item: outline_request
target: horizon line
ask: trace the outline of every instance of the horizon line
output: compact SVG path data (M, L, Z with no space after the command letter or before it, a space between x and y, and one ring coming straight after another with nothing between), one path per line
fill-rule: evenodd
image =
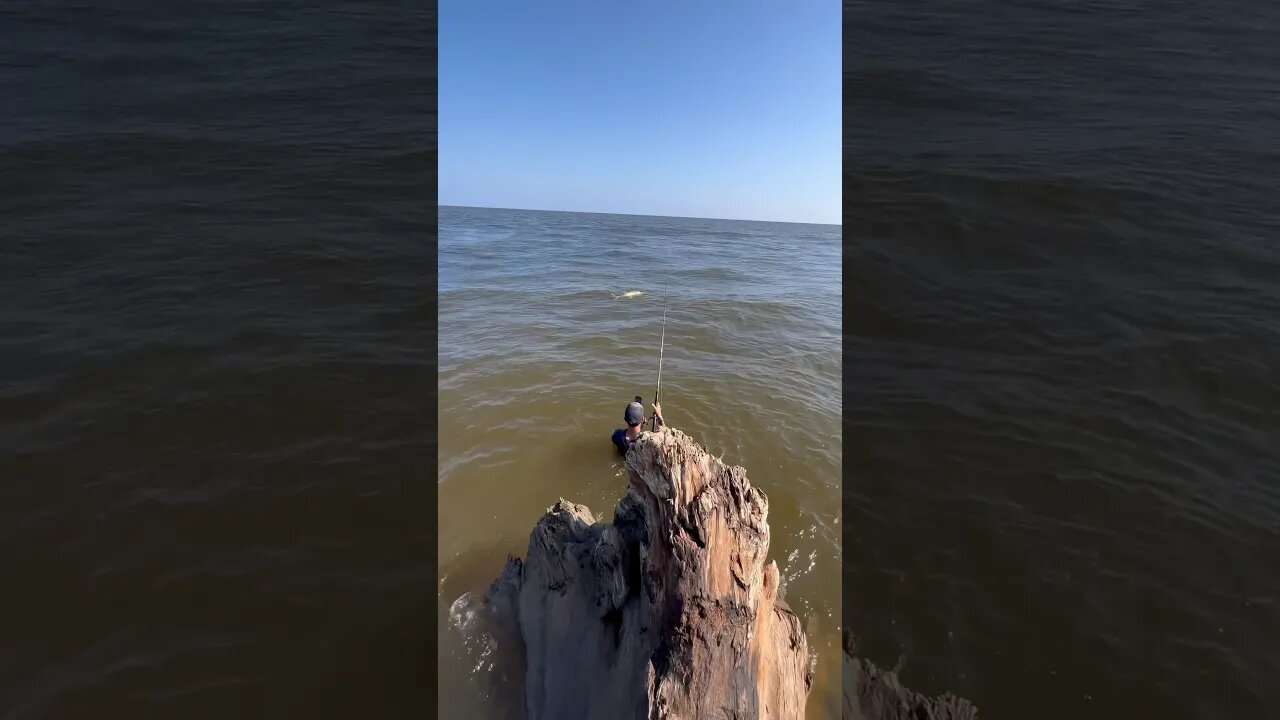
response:
M437 208L487 209L506 210L529 212L550 212L605 215L617 215L631 217L647 217L681 219L710 220L721 220L743 222L757 222L791 224L820 225L842 227L842 223L831 223L809 222L786 220L766 220L750 218L722 218L699 216L661 215L638 213L629 213L577 210L534 208L520 208L477 205L462 205L442 204L438 202Z

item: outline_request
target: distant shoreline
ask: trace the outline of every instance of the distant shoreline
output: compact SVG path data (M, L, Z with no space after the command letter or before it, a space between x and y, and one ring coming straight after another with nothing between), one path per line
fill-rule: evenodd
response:
M629 217L643 217L660 218L741 222L792 225L813 225L825 227L842 227L841 223L823 223L735 218L720 218L689 216L665 215L656 215L637 213L623 213L577 210L557 210L533 208L513 208L492 206L450 205L438 204L439 209L449 208L462 209L499 210L518 212L536 212L570 214L599 215L607 215Z

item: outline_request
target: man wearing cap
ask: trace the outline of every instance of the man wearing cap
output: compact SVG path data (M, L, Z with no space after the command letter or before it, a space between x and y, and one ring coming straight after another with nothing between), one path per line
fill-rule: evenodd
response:
M623 456L632 447L643 430L645 420L643 406L639 397L626 407L624 418L627 428L617 430L613 433L612 440L615 445ZM658 425L665 425L661 413L660 403L655 402L652 407Z

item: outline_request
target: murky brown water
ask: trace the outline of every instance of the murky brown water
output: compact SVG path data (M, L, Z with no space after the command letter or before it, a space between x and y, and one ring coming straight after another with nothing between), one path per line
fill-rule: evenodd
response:
M351 3L182 3L182 7L134 1L53 5L15 0L0 8L0 94L5 100L0 126L0 671L0 718L40 718L425 717L433 711L431 522L434 434L431 423L434 252L429 242L435 140L430 128L434 23L429 6L396 9Z
M1280 716L1280 297L1280 250L1275 197L1280 129L1280 5L1259 0L1181 3L1152 12L1127 1L964 3L933 0L921 3L863 2L846 4L845 163L845 465L845 616L873 660L889 665L904 659L904 682L923 692L955 691L976 701L985 717L1208 719Z
M653 396L665 281L670 283L662 398L666 418L732 464L741 464L770 500L771 552L786 580L786 597L808 628L817 677L810 705L812 717L828 717L839 706L840 310L839 227L607 215L445 208L440 209L440 302L439 651L442 717L490 718L484 675L489 662L483 640L450 623L449 608L464 593L481 593L500 571L508 553L525 555L528 533L542 513L560 497L580 502L608 519L626 487L622 464L608 438L633 395ZM638 288L646 295L629 299L614 296Z

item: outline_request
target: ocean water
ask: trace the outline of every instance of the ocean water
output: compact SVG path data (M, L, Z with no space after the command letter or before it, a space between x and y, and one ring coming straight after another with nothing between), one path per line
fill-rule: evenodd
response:
M953 691L976 700L987 718L1274 718L1280 711L1280 250L1275 184L1280 175L1280 11L1265 2L1193 2L1167 6L1103 1L1086 3L854 2L845 10L845 347L844 618L875 662L902 665L904 683L924 692Z
M178 5L124 1L109 4L5 2L0 17L0 321L0 718L424 717L434 709L432 507L434 312L432 70L421 54L433 52L434 22L425 11L384 3L185 2Z
M840 408L840 226L449 207L441 207L439 218L439 583L438 600L440 684L453 690L441 698L441 717L495 718L491 649L466 613L500 572L509 553L525 556L530 530L559 497L585 504L606 521L625 492L627 478L610 437L634 395L653 400L664 305L667 309L661 397L665 419L732 464L741 465L770 501L771 551L785 581L785 596L809 632L816 677L809 716L830 717L839 712Z

